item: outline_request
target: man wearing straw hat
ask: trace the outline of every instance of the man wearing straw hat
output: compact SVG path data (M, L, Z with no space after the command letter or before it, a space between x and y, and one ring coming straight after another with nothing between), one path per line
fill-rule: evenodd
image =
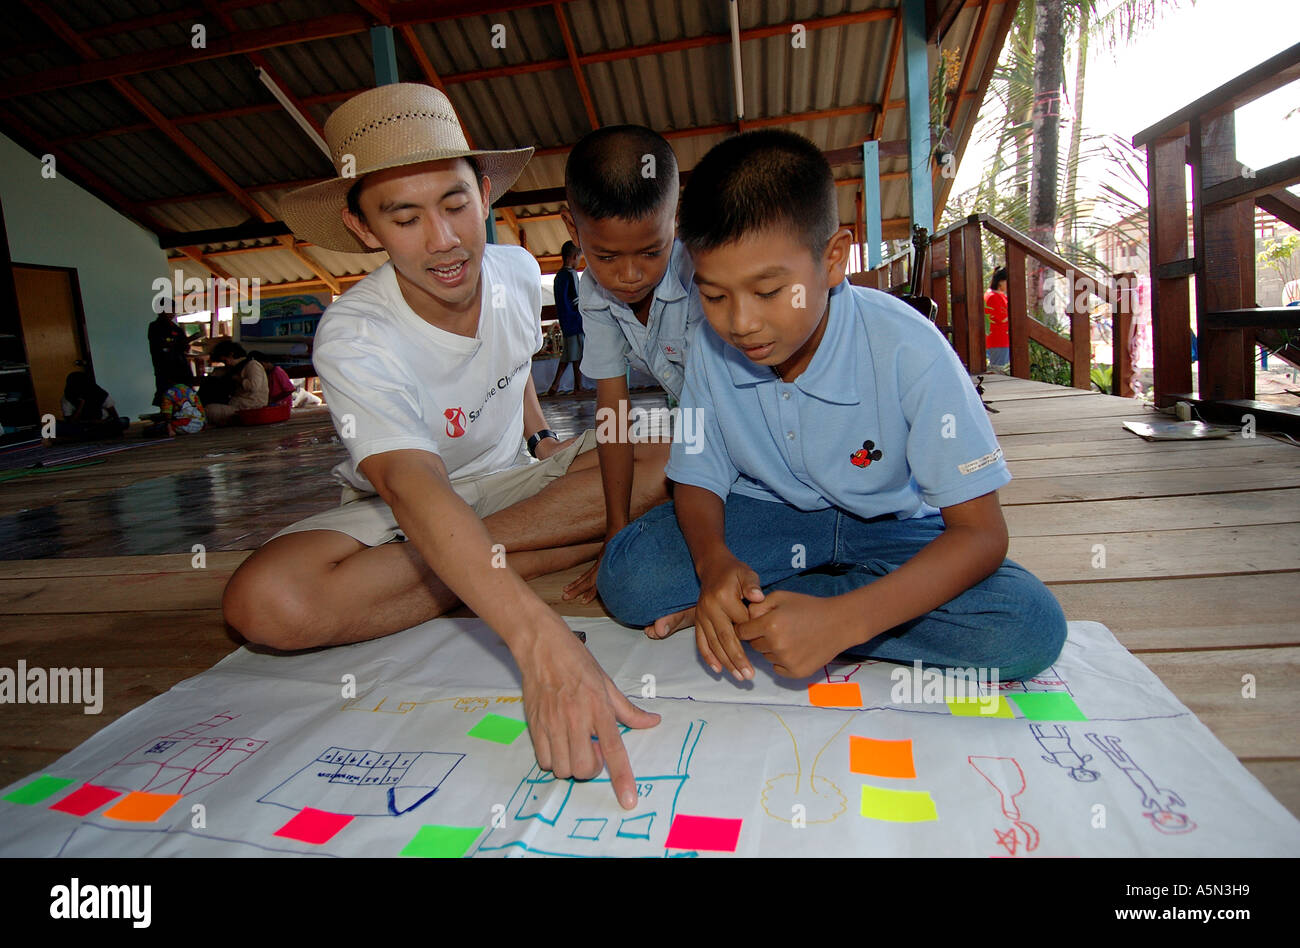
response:
M521 671L525 712L539 765L560 777L593 778L605 764L619 800L628 809L636 804L635 782L617 724L650 728L660 717L632 706L555 612L528 588L525 579L594 558L605 522L593 431L563 443L547 428L531 377L531 356L541 347L539 266L523 247L486 244L485 223L493 197L507 192L533 150L470 150L451 104L441 92L418 84L392 84L367 91L346 102L328 120L325 131L338 177L285 195L280 210L296 234L330 251L388 251L388 261L330 305L316 333L313 357L336 428L350 456L333 470L344 487L341 506L286 527L244 562L229 582L222 601L226 620L250 641L286 650L361 641L407 629L465 603L505 641ZM638 445L633 502L643 511L666 498L662 475L667 445Z

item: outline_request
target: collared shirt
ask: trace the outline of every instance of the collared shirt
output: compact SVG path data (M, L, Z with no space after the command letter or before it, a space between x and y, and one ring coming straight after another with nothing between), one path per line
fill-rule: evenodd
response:
M947 340L915 310L890 295L844 282L831 293L827 327L808 368L791 383L783 382L770 367L753 363L705 324L693 340L681 403L683 425L694 426L693 436L673 443L667 473L673 481L705 488L725 499L731 490L762 500L783 501L804 511L835 507L865 518L891 514L901 519L929 515L1002 488L1011 479L981 400Z
M622 376L629 364L648 373L672 396L680 397L683 383L688 342L696 326L703 321L698 291L693 282L693 264L682 242L675 239L666 271L654 290L646 325L642 325L628 306L609 293L597 283L590 267L583 272L579 288L579 302L586 338L581 373L588 378L601 379Z

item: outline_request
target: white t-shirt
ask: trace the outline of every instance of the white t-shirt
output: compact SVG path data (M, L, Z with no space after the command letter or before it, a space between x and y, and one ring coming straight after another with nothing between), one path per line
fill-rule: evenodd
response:
M481 272L482 298L477 338L465 337L439 329L419 317L402 298L391 260L353 287L327 308L315 335L313 358L333 421L350 458L333 468L335 478L363 492L375 491L356 466L370 455L405 449L425 450L440 456L451 478L489 474L533 461L523 448L523 399L534 353L542 347L540 270L535 258L523 247L490 244L485 247Z

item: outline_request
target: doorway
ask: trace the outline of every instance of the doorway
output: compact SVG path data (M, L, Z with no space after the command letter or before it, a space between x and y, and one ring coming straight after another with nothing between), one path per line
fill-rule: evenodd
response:
M70 268L14 263L13 273L22 333L39 413L62 417L61 401L67 375L81 367L94 377L76 268Z

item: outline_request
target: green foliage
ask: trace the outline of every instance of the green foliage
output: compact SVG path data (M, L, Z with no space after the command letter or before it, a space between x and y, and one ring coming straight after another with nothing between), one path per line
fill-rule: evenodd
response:
M1068 361L1035 341L1029 340L1030 379L1068 387L1072 380L1071 367Z
M1102 394L1110 394L1113 389L1113 367L1110 365L1099 364L1091 367L1090 374L1091 381L1098 389Z
M1282 239L1270 239L1265 242L1264 249L1257 256L1258 262L1264 266L1274 270L1280 275L1284 282L1289 282L1295 276L1295 268L1292 263L1292 258L1297 249L1300 249L1300 235L1292 234Z

